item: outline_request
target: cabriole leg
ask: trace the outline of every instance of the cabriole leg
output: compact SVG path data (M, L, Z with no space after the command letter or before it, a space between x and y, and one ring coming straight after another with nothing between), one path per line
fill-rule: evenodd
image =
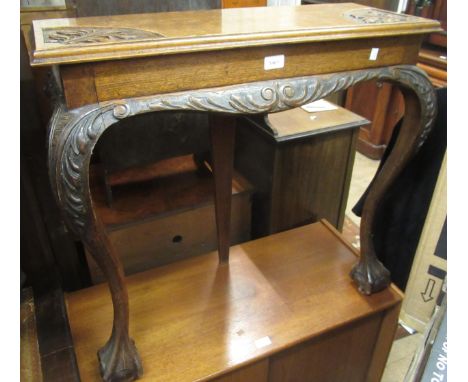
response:
M52 187L68 227L80 238L103 272L108 283L112 299L114 315L111 335L108 341L98 352L101 375L105 382L118 382L131 381L142 376L143 371L139 355L133 341L129 336L129 311L128 294L125 284L123 268L108 238L104 227L99 218L95 215L89 185L89 164L93 148L97 140L107 126L116 121L115 108L102 108L95 105L66 112L63 107L58 108L52 119L49 140L49 168Z
M417 151L427 135L435 116L436 110L435 94L429 81L416 70L413 72L409 71L403 80L412 79L417 79L419 83L413 82L414 87L408 88L408 81L396 81L396 84L401 86L405 99L405 114L402 126L395 145L390 155L378 175L374 180L365 201L361 218L360 234L361 240L361 258L351 271L351 276L357 283L360 291L365 294L371 294L387 287L391 281L389 272L378 259L375 252L373 240L373 229L374 219L380 202L391 185Z

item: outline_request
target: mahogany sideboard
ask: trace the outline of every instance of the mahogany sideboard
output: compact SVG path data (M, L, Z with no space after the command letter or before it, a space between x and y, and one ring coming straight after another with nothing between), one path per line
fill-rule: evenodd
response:
M221 267L228 267L231 184L235 129L235 115L272 113L300 106L367 80L389 81L400 86L405 97L405 117L395 148L372 187L365 204L361 222L361 257L351 271L352 278L365 295L381 291L390 285L389 273L376 258L372 241L372 222L380 199L409 159L424 142L436 116L434 91L424 72L415 67L422 38L426 34L440 30L438 22L409 15L397 14L349 3L290 7L268 7L213 10L34 21L30 33L26 32L31 66L53 66L61 87L61 96L50 122L49 147L49 170L52 187L68 228L78 236L103 271L109 284L114 310L113 328L109 340L98 352L102 377L106 381L125 381L142 376L143 367L135 344L129 335L129 300L122 267L106 235L102 222L95 212L89 186L89 166L92 153L98 139L108 128L121 120L138 114L173 110L210 112L212 161L215 181L215 209L218 232L218 250Z

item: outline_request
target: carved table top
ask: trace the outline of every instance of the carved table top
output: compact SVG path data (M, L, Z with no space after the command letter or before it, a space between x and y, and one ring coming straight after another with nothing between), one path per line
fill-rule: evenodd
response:
M440 30L438 22L418 17L385 11L351 3L309 5L297 7L264 7L241 9L228 9L127 15L104 17L70 18L34 21L30 45L31 65L44 65L85 62L190 52L206 51L290 43L297 43L404 35L424 34Z

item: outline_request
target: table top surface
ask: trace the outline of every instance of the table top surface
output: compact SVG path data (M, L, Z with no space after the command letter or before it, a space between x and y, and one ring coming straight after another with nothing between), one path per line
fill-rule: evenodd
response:
M32 66L98 61L169 54L283 44L326 41L344 39L369 38L415 34L422 34L439 31L441 27L437 21L367 7L351 3L224 9L95 17L34 20L32 30L27 37Z

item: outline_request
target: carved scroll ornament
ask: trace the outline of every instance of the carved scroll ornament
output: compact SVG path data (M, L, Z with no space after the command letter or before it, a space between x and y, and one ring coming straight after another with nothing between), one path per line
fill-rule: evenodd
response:
M51 122L51 133L49 157L51 181L56 190L56 195L65 213L65 217L72 231L79 235L83 233L87 218L91 211L90 205L88 171L90 157L97 140L107 128L121 119L143 113L167 110L186 110L241 114L272 113L297 107L345 89L364 81L375 79L395 82L414 91L420 99L422 124L416 147L421 146L428 135L436 114L436 104L432 86L424 72L414 66L398 66L385 68L345 72L337 74L259 82L236 86L137 98L91 105L68 111L62 107L58 109Z

